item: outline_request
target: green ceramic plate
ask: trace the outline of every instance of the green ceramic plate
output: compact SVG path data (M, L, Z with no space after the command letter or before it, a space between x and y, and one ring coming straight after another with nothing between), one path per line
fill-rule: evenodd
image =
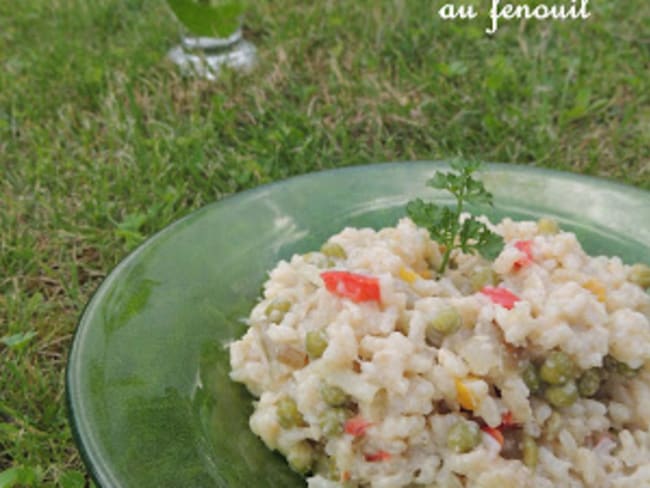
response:
M129 256L108 276L87 306L76 331L67 369L67 397L73 430L85 462L97 483L104 487L300 487L305 483L288 469L280 455L269 452L247 428L252 399L243 387L228 380L228 357L223 344L243 334L245 327L240 320L250 310L268 271L277 260L318 248L325 238L347 226L385 227L404 214L405 202L417 196L441 200L443 196L425 187L424 183L443 163L420 162L385 164L342 169L306 175L239 194L199 210L155 235ZM555 216L563 227L577 233L588 252L622 256L626 262L647 261L650 239L650 193L597 179L510 165L489 165L482 179L495 198L495 209L481 209L492 217L535 218L545 214Z

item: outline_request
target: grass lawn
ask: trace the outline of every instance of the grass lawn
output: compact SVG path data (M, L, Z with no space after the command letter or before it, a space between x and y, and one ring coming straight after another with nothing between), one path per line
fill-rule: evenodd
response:
M27 0L0 3L0 486L12 486L11 479L22 479L22 486L83 486L85 473L68 429L64 401L64 367L76 320L85 302L107 272L145 237L200 206L256 185L318 169L391 160L438 159L462 154L486 160L525 163L602 176L650 189L650 1L591 2L592 18L579 22L508 22L491 39L482 32L489 24L484 1L482 18L472 21L442 22L435 12L444 3L427 0L291 1L255 2L246 20L246 36L259 46L260 65L250 77L228 73L215 83L185 78L165 59L165 52L178 41L178 28L162 0Z

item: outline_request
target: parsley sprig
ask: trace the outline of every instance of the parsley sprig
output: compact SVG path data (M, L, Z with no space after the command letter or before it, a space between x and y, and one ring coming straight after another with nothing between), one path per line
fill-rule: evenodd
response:
M453 249L461 249L464 253L477 252L487 259L495 258L503 246L503 241L501 237L490 230L485 224L473 216L468 217L461 224L460 217L466 205L492 205L492 194L486 190L482 182L473 178L472 174L481 168L481 163L472 161L452 161L451 166L455 173L451 172L447 173L438 172L426 183L433 188L448 191L457 199L455 208L437 205L433 203L426 203L419 198L408 203L406 211L415 224L425 228L429 231L431 238L443 246L445 250L438 272L443 274L447 266Z

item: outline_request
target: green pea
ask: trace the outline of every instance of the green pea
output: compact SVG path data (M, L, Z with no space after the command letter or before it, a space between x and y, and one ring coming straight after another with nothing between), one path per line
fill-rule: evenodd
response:
M448 448L458 453L462 453L469 452L479 444L481 438L479 426L474 422L463 420L459 420L449 429L447 436L447 444Z
M498 284L499 280L498 276L490 267L486 266L477 269L472 273L470 277L470 281L472 288L473 292L478 292L486 286L493 286Z
M537 223L538 227L538 231L542 234L550 235L559 233L559 227L557 223L554 219L548 218L540 218Z
M326 384L328 383L322 383L320 387L320 393L322 398L328 405L337 407L345 404L349 399L348 395L346 394L344 390L337 386Z
M315 472L328 479L335 481L339 481L340 475L337 465L335 456L328 456L327 454L323 454L316 460Z
M321 247L320 252L326 256L332 258L336 258L343 259L347 258L346 252L342 246L336 243L331 242L327 242Z
M300 441L292 446L287 453L287 460L291 468L296 472L304 475L310 471L315 461L315 454L314 449L308 441Z
M619 368L618 373L627 378L632 378L636 376L640 372L641 368L635 368L637 369L632 368L625 363L622 362L619 364Z
M624 362L618 360L611 355L607 355L604 359L604 367L607 372L619 374L627 378L631 378L637 375L641 368L636 369L632 368Z
M328 345L328 338L324 330L316 330L307 332L306 337L306 350L311 359L316 359L321 357L326 349Z
M579 395L575 381L569 381L563 384L550 386L545 390L544 397L553 406L558 408L567 407L573 404L577 400Z
M521 373L522 379L528 388L531 395L540 391L542 386L541 381L538 370L533 363L528 363L524 369Z
M540 378L545 382L552 385L559 385L567 382L573 378L575 374L575 366L572 360L566 353L559 351L554 351L549 354L540 368Z
M578 384L577 385L580 396L585 397L591 397L595 395L600 388L601 380L601 371L597 368L591 368L583 373L578 380Z
M639 264L641 263L633 265L628 275L628 280L644 289L650 288L650 266L645 265L646 264Z
M327 437L333 437L342 434L344 424L350 414L345 408L332 408L326 410L319 419L319 424L323 433Z
M282 428L288 429L296 427L305 423L302 415L298 410L296 402L291 397L283 397L278 402L276 408L278 421Z
M448 335L457 331L462 326L462 319L457 310L453 307L450 306L443 309L427 324L425 332L426 338L429 343L434 344L438 341L441 335Z
M528 468L533 469L537 466L538 462L539 451L538 446L534 438L528 435L524 435L522 442L522 458L523 462Z
M269 319L273 323L277 324L281 322L286 314L290 310L292 303L287 300L275 299L269 304L265 310L265 314Z

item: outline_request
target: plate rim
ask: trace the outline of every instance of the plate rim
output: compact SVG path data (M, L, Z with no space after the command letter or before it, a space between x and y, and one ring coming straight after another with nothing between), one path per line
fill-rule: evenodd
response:
M79 413L73 397L79 391L74 380L73 363L78 360L78 349L91 315L92 310L101 294L107 290L111 283L121 272L153 243L168 233L172 232L184 223L220 205L232 203L267 191L273 191L277 188L298 183L303 180L320 177L325 174L344 173L360 173L368 170L395 169L405 166L413 166L448 169L450 162L457 158L436 160L410 160L379 162L321 169L291 176L232 193L204 205L169 223L159 230L153 233L125 255L111 268L89 296L77 318L71 343L67 354L64 378L65 402L68 423L74 443L87 470L95 484L100 487L112 487L110 470L101 469L102 464L93 462L96 453L91 454L88 435L83 436L78 422ZM617 191L636 194L638 197L647 199L650 207L650 191L627 183L600 176L589 175L528 164L493 162L483 162L482 172L501 171L519 173L532 173L564 180L574 180L581 181L600 188L609 188Z

